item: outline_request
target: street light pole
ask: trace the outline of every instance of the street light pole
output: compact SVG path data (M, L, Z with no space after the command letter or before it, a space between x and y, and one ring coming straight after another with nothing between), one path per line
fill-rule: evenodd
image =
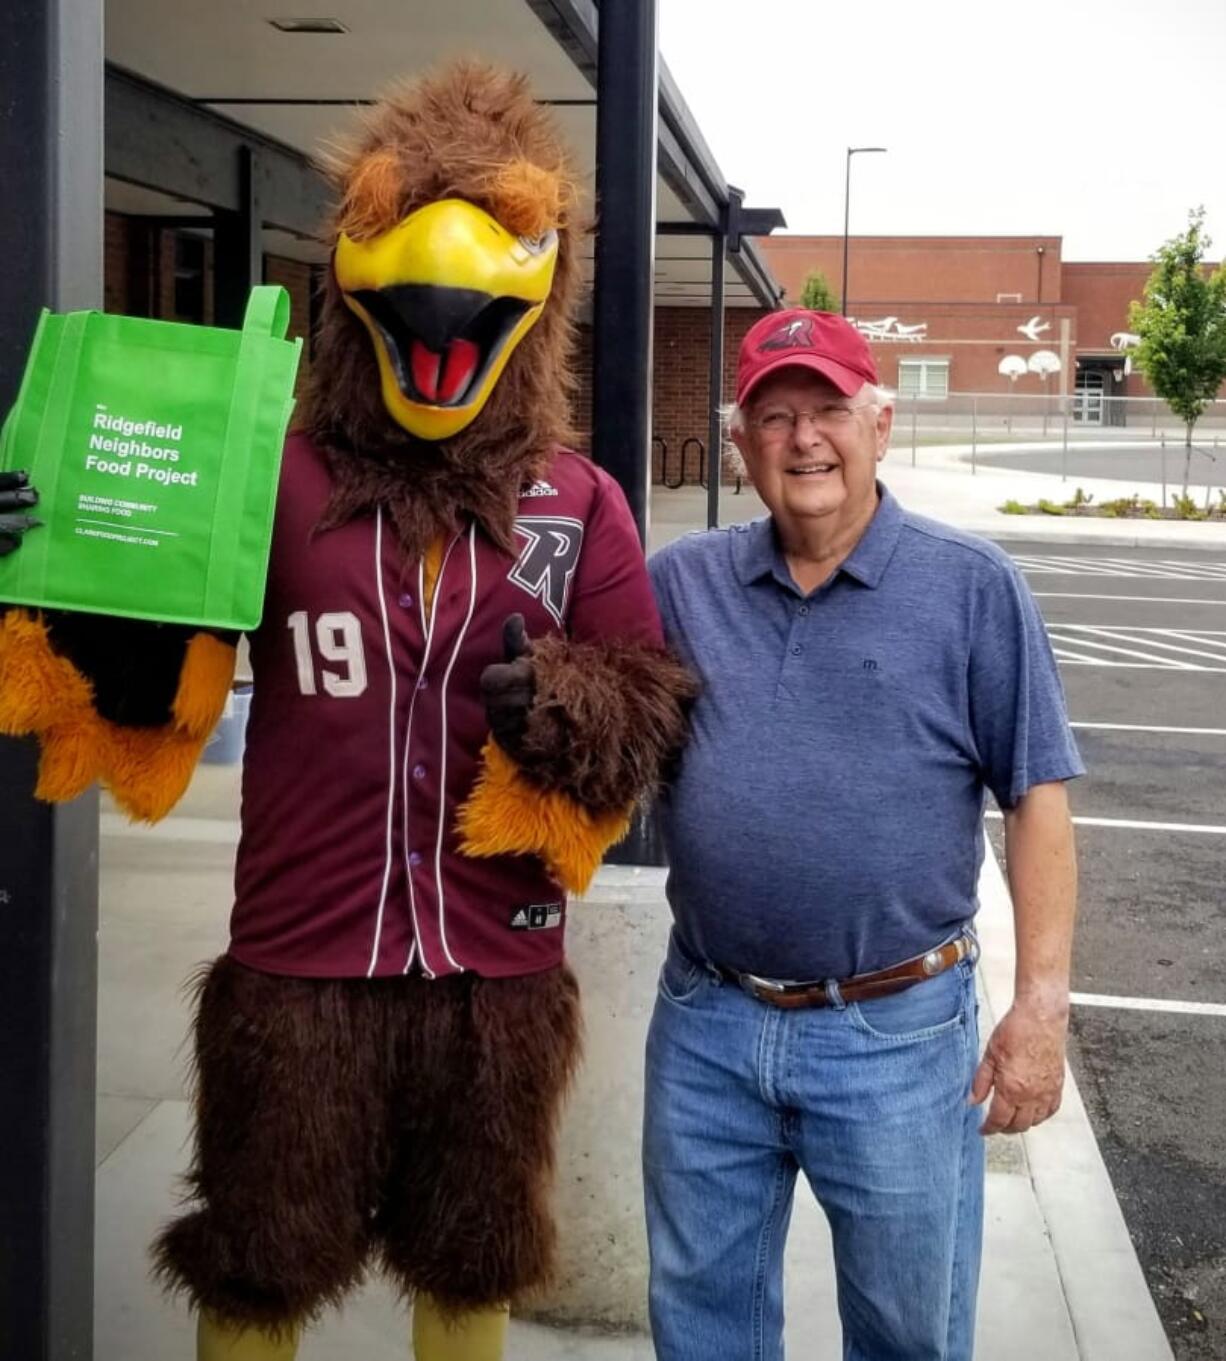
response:
M851 157L859 153L884 153L887 149L883 147L848 147L846 152L845 175L845 208L844 219L841 306L841 315L847 316L849 231L850 177Z

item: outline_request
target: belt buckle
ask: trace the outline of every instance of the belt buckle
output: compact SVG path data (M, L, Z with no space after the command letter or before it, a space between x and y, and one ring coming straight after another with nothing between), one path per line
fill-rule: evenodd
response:
M787 990L787 985L782 982L750 974L740 974L739 978L742 989L751 996L756 996L759 990L775 996L782 996Z

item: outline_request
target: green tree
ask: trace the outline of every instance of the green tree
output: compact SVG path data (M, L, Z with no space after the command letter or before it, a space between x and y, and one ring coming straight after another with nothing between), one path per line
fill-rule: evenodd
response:
M812 310L831 312L838 312L840 304L838 299L831 289L822 271L814 269L807 274L801 291L800 306Z
M1130 304L1130 327L1141 338L1135 354L1136 363L1152 387L1186 427L1183 497L1187 497L1195 424L1226 378L1226 264L1210 274L1202 261L1211 241L1204 233L1204 208L1191 211L1187 230L1167 241L1151 258L1156 263L1144 289L1144 300Z

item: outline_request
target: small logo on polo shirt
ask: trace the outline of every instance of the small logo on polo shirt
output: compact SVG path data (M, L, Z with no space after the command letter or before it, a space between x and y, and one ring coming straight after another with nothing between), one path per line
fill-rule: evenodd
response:
M863 670L867 672L876 672L878 669L878 662L872 658L865 658L862 664Z
M521 499L544 497L557 497L559 493L557 489L545 480L536 480L527 488L521 492Z
M510 923L511 930L526 930L533 931L560 928L562 921L562 903L553 903L528 905L517 909L513 912Z

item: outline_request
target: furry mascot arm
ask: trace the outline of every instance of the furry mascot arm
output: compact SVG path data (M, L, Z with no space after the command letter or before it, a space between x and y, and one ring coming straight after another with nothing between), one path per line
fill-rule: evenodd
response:
M185 791L204 745L221 715L234 676L236 649L233 639L197 629L89 614L7 608L0 603L0 734L37 736L41 751L36 797L53 803L75 799L97 780L108 786L120 807L133 819L154 822L167 814Z
M483 754L483 771L473 796L461 811L460 826L467 854L536 853L567 890L583 892L609 846L624 837L638 801L651 793L686 736L686 711L698 688L689 672L665 650L637 535L620 490L602 475L605 489L576 578L568 635L527 640L521 615L509 618L505 632L506 662L487 667L481 684L493 735Z
M182 795L208 736L220 717L234 675L236 640L212 632L88 614L7 607L0 601L0 733L14 736L35 735L42 743L36 798L54 802L74 800L98 779L109 786L120 806L134 819L154 821L165 815ZM24 472L0 473L0 557L19 550L25 534L42 523L28 513L39 498Z

